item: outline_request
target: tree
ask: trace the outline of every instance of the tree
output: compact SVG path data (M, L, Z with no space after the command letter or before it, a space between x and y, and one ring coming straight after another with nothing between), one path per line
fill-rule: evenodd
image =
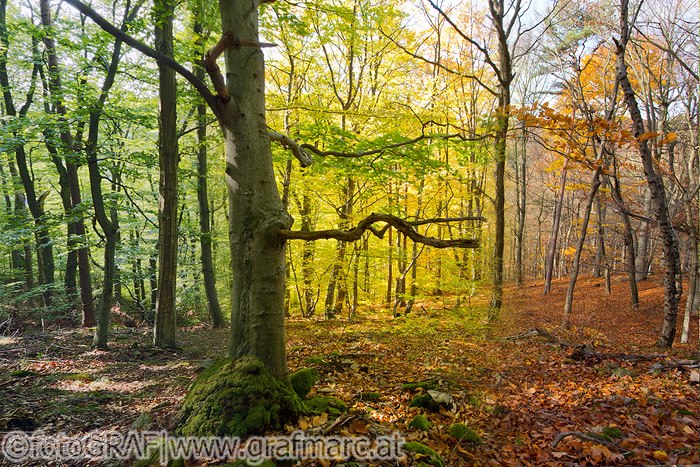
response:
M211 320L213 328L220 328L224 326L224 321L217 293L213 259L210 220L207 153L208 149L207 140L207 107L205 102L200 99L196 106L197 124L197 194L199 213L201 263L205 289L208 302ZM195 74L200 81L205 79L205 71L200 59L204 54L204 46L202 36L204 32L205 4L204 0L197 0L192 4L193 26L193 31L195 35L195 51L194 56Z
M260 358L275 376L284 380L287 376L284 323L285 273L285 242L289 239L309 240L327 238L347 241L360 239L366 230L382 235L373 225L378 222L393 226L413 240L437 247L476 247L478 242L467 239L441 240L420 235L410 223L391 215L371 214L347 231L336 230L312 232L291 231L292 219L284 207L275 182L270 145L271 138L265 118L264 63L261 48L267 45L258 41L258 2L220 3L222 38L205 55L205 64L217 94L212 93L204 82L170 57L145 45L114 26L89 7L77 0L67 0L68 3L90 18L109 33L162 64L169 66L190 82L210 106L221 127L225 143L226 177L229 204L231 263L233 277L232 296L230 356L234 358L250 355ZM299 145L284 135L272 134L273 138L289 147L302 164L308 165L311 159L307 151L323 156L330 155L310 145ZM215 59L224 54L227 80L221 73ZM384 149L344 155L350 157L381 153ZM423 137L394 144L394 147L414 143Z
M177 215L178 195L178 164L179 160L177 126L177 87L175 71L164 63L158 62L159 78L159 100L160 104L158 149L160 174L159 181L159 235L158 240L159 260L155 323L154 324L154 346L172 348L176 347L176 309L175 304L178 250L178 219ZM155 22L155 49L163 55L173 58L173 22L175 3L170 0L159 0L154 4Z
M92 283L90 270L89 249L86 240L86 231L83 215L78 212L82 203L77 161L78 152L69 126L66 106L64 100L64 94L55 42L53 37L51 13L48 0L40 0L41 21L43 28L43 40L47 55L48 71L48 92L52 106L45 106L48 111L52 107L59 117L58 128L60 147L59 151L54 133L51 129L44 130L45 142L60 176L61 196L65 214L69 218L67 239L68 251L65 280L67 292L72 295L75 290L75 269L79 270L80 294L82 309L81 325L92 327L95 323L95 310L92 293Z
M13 125L11 132L16 142L13 149L19 177L25 192L26 201L35 224L38 253L38 274L39 284L45 286L42 294L45 306L50 306L53 299L52 286L53 288L55 270L53 248L46 215L43 204L43 195L38 195L36 190L35 181L31 174L24 145L20 137L20 129L19 125ZM7 68L7 61L9 45L9 37L6 20L7 0L0 0L0 39L2 46L0 52L0 84L2 88L5 110L8 116L19 123L26 115L33 101L37 78L39 73L39 64L34 65L31 76L31 82L25 103L17 110L13 96Z
M682 291L680 257L676 233L670 216L665 188L663 179L655 167L654 159L649 144L650 135L646 130L644 120L641 114L634 90L627 73L626 49L631 37L631 33L641 2L634 11L630 20L629 4L628 0L622 0L620 4L620 38L615 40L617 61L616 66L617 78L624 95L624 100L632 121L634 135L637 140L639 155L643 166L646 179L650 192L656 219L659 225L662 247L664 255L664 316L662 329L658 341L658 345L664 347L672 347L676 331L677 309Z

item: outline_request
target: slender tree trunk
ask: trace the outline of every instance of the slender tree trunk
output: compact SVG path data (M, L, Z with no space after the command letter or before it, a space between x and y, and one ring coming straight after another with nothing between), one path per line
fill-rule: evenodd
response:
M637 277L637 281L642 281L647 279L647 277L649 266L648 254L649 246L649 241L651 233L651 225L648 221L642 220L639 231L636 254L636 264L635 268ZM644 215L651 218L653 215L651 191L647 189L644 194Z
M687 199L686 204L686 216L689 227L690 225L689 246L689 255L690 255L688 280L689 284L688 294L685 305L681 338L680 342L683 344L688 343L691 318L696 297L698 293L697 287L698 283L699 264L698 257L698 229L697 218L693 214L693 207L691 202Z
M203 101L197 104L197 138L198 142L197 157L197 171L198 177L197 194L199 209L201 264L205 290L213 328L220 328L224 326L224 321L217 293L212 248L212 235L209 220L210 216L208 195L207 140L207 112L206 105ZM204 14L204 0L196 0L193 7L195 16L194 29L196 39L197 51L196 62L203 56L203 46L202 41ZM196 64L195 75L205 81L205 72L202 66Z
M176 331L177 327L175 298L176 292L178 239L177 231L178 223L177 211L178 181L178 154L176 106L177 96L176 73L170 67L159 63L159 98L160 102L159 135L159 159L160 171L159 194L159 250L158 289L154 330L154 346L168 348L176 348ZM156 22L155 35L156 49L167 56L173 57L173 20L175 4L173 0L159 0L154 5Z
M621 192L619 181L616 171L613 177L607 177L613 198L618 208L618 211L622 219L624 228L623 233L624 244L627 253L625 256L626 267L628 275L632 308L637 309L639 305L639 298L637 282L636 257L634 237L634 233Z
M304 241L302 245L302 261L301 268L302 272L303 294L303 300L302 309L304 317L310 317L314 315L315 311L316 301L314 297L313 282L314 270L313 263L315 247L313 241ZM302 198L300 212L301 222L300 231L312 231L311 206L311 199L308 190L305 186Z
M628 22L628 0L622 0L620 17L621 37L617 44L616 53L617 57L616 66L617 77L624 93L624 99L633 123L634 134L638 140L638 148L644 171L651 194L656 220L658 221L664 259L665 272L664 277L664 316L662 329L657 344L662 347L670 348L674 341L676 330L677 310L682 292L680 258L677 238L668 208L663 179L657 172L654 166L653 156L648 141L640 138L645 132L644 120L641 115L632 85L627 74L627 66L625 58L625 51L630 32L630 26Z
M563 324L564 328L569 329L571 322L571 316L574 291L579 271L581 254L585 245L586 235L593 203L601 183L600 176L601 168L596 168L593 174L584 210L577 247L574 257L570 276L570 280L567 292L564 309L564 317Z
M605 227L604 227L606 215L606 206L601 202L600 197L596 198L597 216L596 225L597 223L597 236L595 240L596 252L593 268L593 278L600 278L603 274L603 264L605 260Z
M526 178L527 174L526 166L527 162L527 137L525 131L521 137L521 149L520 154L515 156L516 184L517 193L516 194L517 220L515 237L516 243L515 253L516 283L520 288L523 284L524 276L523 256L527 206L527 182Z
M76 269L79 269L81 307L82 313L81 326L91 326L95 324L95 311L92 296L92 284L89 261L89 253L86 241L86 230L82 215L78 217L76 211L82 203L77 164L75 160L75 149L67 120L67 110L64 104L60 70L55 43L51 31L52 25L50 9L48 0L40 0L42 24L45 30L43 40L47 52L49 72L48 84L52 102L59 117L59 134L65 163L64 167L52 141L47 140L47 145L61 176L61 194L63 201L65 214L73 218L68 224L68 254L66 268L65 282L68 293L72 294L76 287Z
M38 280L40 285L47 285L43 293L43 301L45 306L50 306L53 300L51 287L54 282L55 269L52 244L43 207L43 197L37 196L34 180L30 173L24 145L18 144L13 147L18 174L25 192L27 203L35 225L35 233L37 245ZM24 116L32 101L37 79L38 67L34 67L30 89L27 95L27 101L18 112L15 107L7 70L7 53L9 49L9 36L6 23L7 0L0 0L0 86L2 90L6 114L11 117ZM21 140L19 130L13 131L13 136L17 141Z
M564 202L564 198L567 176L567 170L568 160L562 169L560 185L558 196L555 202L552 227L547 253L545 265L545 275L544 294L547 295L551 289L551 284L553 277L560 225L562 208Z

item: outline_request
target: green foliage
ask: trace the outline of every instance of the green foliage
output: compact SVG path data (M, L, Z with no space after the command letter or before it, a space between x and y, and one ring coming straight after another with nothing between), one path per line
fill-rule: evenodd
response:
M313 386L319 379L319 372L314 368L303 368L289 375L291 386L300 398L304 398L311 390Z
M432 423L428 420L426 416L421 414L417 414L411 421L408 426L416 429L420 431L428 431L432 427Z
M456 423L451 425L448 429L448 434L459 441L465 441L471 443L480 443L481 439L477 432L468 426L462 423Z
M236 360L223 359L216 362L200 374L190 387L181 409L179 431L182 435L189 436L215 435L220 436L243 436L253 433L262 433L268 429L279 429L286 423L294 420L306 410L301 400L285 383L272 376L262 361L249 355Z

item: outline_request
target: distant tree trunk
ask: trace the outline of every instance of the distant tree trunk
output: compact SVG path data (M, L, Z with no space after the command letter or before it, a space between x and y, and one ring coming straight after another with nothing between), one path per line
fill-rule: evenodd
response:
M388 229L388 266L387 281L386 294L385 301L387 308L391 306L392 300L393 274L393 251L394 247L393 242L393 230L391 226Z
M158 257L157 254L158 250L157 242L154 248L155 250L149 257L149 269L148 267L149 275L150 294L149 313L149 319L152 325L155 318L155 314L158 292L158 282L157 261Z
M37 195L34 180L30 173L24 145L16 144L13 148L17 165L17 170L26 196L26 200L35 225L35 233L38 251L37 256L39 284L47 286L42 295L45 306L50 306L52 302L52 292L51 287L54 283L55 265L54 267L53 249L45 214L42 199ZM39 66L34 67L30 89L27 95L27 101L18 112L15 107L7 70L7 55L9 48L9 35L6 23L7 0L0 0L0 40L2 44L0 48L0 85L3 95L6 114L11 117L24 116L32 102ZM13 137L20 142L20 130L13 130Z
M115 39L111 58L105 78L101 87L99 97L89 112L88 136L84 146L88 168L91 194L95 217L103 231L105 240L104 257L104 275L101 298L96 313L96 325L93 343L94 348L107 349L107 343L111 310L113 302L114 284L116 269L116 253L118 241L119 228L108 215L104 202L104 197L102 191L102 181L103 177L100 171L98 148L100 121L105 103L115 79L121 55L122 40ZM138 8L125 13L125 24L127 15L133 16L137 13ZM126 30L126 25L121 26Z
M649 246L649 241L651 233L651 223L642 219L639 231L636 254L636 264L635 268L637 277L637 281L642 281L647 279L647 277L649 266L648 254ZM644 194L644 215L651 218L653 215L651 191L647 189Z
M347 298L347 279L345 259L347 248L347 242L339 242L338 249L338 255L336 264L338 268L338 272L336 276L337 280L337 294L335 299L335 303L333 307L333 314L338 315L342 313L342 308ZM349 177L347 181L345 197L345 201L341 213L341 228L347 227L351 219L353 213L355 188L355 180Z
M624 98L633 124L634 134L638 141L638 148L644 171L651 194L655 213L659 227L665 266L664 283L664 317L662 329L657 344L662 347L670 348L674 341L676 330L677 310L682 292L680 258L677 238L668 208L663 179L657 172L654 166L654 160L648 141L640 138L645 132L645 127L633 88L627 74L627 66L625 58L626 47L630 36L630 26L628 20L628 0L621 0L620 27L620 38L616 48L616 70L618 79L624 94Z
M699 270L698 251L698 229L697 218L693 214L693 207L691 202L687 199L685 208L687 222L690 227L689 244L689 255L690 255L688 280L689 284L688 294L685 305L681 338L680 342L684 344L688 342L689 336L691 317L694 310L694 304L696 300Z
M77 217L76 211L82 203L77 166L74 153L75 149L72 136L66 120L67 112L63 99L63 93L60 70L55 44L51 30L52 25L50 8L48 0L41 0L40 4L42 25L44 29L43 40L47 55L49 77L48 83L51 100L59 117L59 135L64 155L65 169L50 134L46 142L48 149L60 174L61 194L66 215L74 219L68 222L68 254L66 267L65 284L69 294L75 293L76 284L76 269L79 269L80 291L82 315L81 326L91 326L95 324L95 311L92 296L92 285L85 225L82 216Z
M639 305L639 298L637 282L634 233L627 210L621 193L619 179L617 175L617 169L615 166L615 170L612 176L608 177L609 186L623 223L623 236L625 248L627 253L625 256L626 266L630 290L631 304L634 309L637 309Z
M606 210L606 205L601 202L600 197L596 197L597 214L597 218L596 222L597 226L596 249L596 253L593 268L593 278L600 278L603 274L605 255L605 232Z
M209 307L209 311L213 328L220 328L224 326L224 321L217 293L212 248L212 236L209 219L210 215L208 195L207 140L207 107L203 101L197 104L197 139L198 143L197 154L197 171L198 177L197 194L199 209L201 264L205 290ZM203 0L196 0L193 7L194 13L194 31L196 40L197 52L194 63L198 63L203 53L203 38L204 4ZM200 80L205 80L205 71L201 65L195 65L195 74Z
M566 185L568 159L562 169L558 198L555 202L552 227L547 253L545 265L545 275L544 294L547 295L551 289L551 284L553 277L559 232L560 230L561 215Z
M159 63L159 95L160 107L159 130L159 161L160 171L159 194L159 248L158 291L154 329L154 346L173 349L176 345L176 328L177 330L175 299L176 291L178 239L177 228L178 164L177 119L176 113L177 101L177 88L175 71L166 65ZM155 42L157 50L169 57L173 57L173 21L175 2L171 0L158 0L154 5L156 26L155 31Z
M515 255L515 269L516 283L520 288L523 284L524 276L523 256L527 206L527 179L527 134L524 129L520 141L521 150L516 154L514 158L516 177L516 221L515 238L516 242ZM519 142L516 142L516 149Z
M313 284L314 268L313 263L315 246L313 241L304 241L302 245L302 260L301 269L302 273L303 293L302 313L305 317L309 317L313 316L315 312L316 300L314 296ZM312 231L312 214L311 199L309 195L308 189L304 187L300 208L299 208L301 220L300 231Z
M594 170L584 210L579 236L578 242L574 256L570 275L570 279L565 302L564 311L564 317L563 324L564 328L569 329L571 322L571 316L574 291L579 271L581 254L585 245L586 235L592 209L592 205L601 183L600 176L601 168L599 167Z

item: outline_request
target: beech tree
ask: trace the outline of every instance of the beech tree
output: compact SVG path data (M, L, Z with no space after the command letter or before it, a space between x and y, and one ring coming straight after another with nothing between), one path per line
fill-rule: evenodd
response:
M272 163L271 140L277 141L289 148L303 166L312 163L311 153L321 156L359 157L381 153L383 149L362 152L339 154L333 151L325 152L311 145L299 145L284 134L269 132L265 116L265 92L263 48L271 45L260 42L258 36L258 0L219 3L223 36L204 56L205 67L212 81L215 93L192 72L167 55L144 44L117 28L91 8L77 0L66 0L69 4L120 40L177 72L191 84L208 104L219 123L224 137L229 209L229 240L233 280L231 294L231 337L229 352L232 359L251 354L261 359L275 376L285 379L287 374L284 325L285 273L285 244L288 239L314 240L328 238L344 241L357 241L367 230L381 237L390 225L415 241L439 248L456 247L476 247L479 243L470 239L441 240L419 234L414 227L427 221L411 223L392 215L372 213L349 230L331 230L308 232L290 230L293 220L284 207L278 190ZM226 59L226 79L216 62L221 55ZM391 145L393 147L412 144L425 138L424 136ZM379 222L386 224L382 231L373 226Z

